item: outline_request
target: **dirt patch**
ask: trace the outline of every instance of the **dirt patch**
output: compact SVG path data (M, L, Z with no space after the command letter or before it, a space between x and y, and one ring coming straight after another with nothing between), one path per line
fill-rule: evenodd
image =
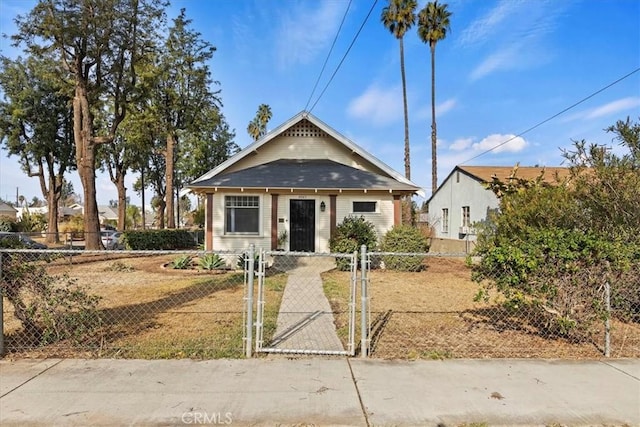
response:
M375 270L371 272L369 281L370 313L371 324L377 329L377 320L384 322L372 344L372 356L384 358L484 358L495 357L596 358L602 357L603 339L604 334L601 328L596 328L590 341L575 343L547 334L539 328L535 318L510 312L495 302L485 303L473 301L479 286L470 279L471 273L464 260L449 258L429 258L427 269L420 272L397 272L386 270ZM636 323L613 322L612 343L612 357L640 357L640 326ZM335 296L346 291L348 285L349 273L333 271L324 274L325 290L329 294L336 313L336 324L341 325L346 322L343 307L334 306L342 299Z

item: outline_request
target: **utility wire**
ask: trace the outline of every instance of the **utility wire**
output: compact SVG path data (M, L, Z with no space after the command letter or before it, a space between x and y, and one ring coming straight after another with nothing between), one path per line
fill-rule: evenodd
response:
M315 107L324 94L327 89L343 63L357 39L370 16L374 9L376 5L378 0L374 0L372 5L368 13L354 37L352 41L344 55L322 91L314 103L308 111L311 112Z
M333 42L325 60L314 86L310 95L303 111L307 111L306 110L313 96L323 74L336 42L341 31L343 25L346 19L347 14L351 6L352 0L350 0L344 13L342 20L335 36Z
M461 165L465 164L486 154L529 132L550 121L555 118L579 105L602 92L640 71L640 67L621 77L616 80L568 107L548 118L518 134L483 152L461 163Z

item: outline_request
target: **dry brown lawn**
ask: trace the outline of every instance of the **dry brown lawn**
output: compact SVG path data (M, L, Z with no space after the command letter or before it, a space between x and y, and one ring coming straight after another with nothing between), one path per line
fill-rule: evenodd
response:
M105 255L83 255L59 259L47 266L48 272L54 275L68 274L101 299L98 309L103 323L98 334L80 345L64 342L33 349L20 333L20 323L13 317L6 299L4 309L6 342L10 357L65 357L198 358L243 357L243 307L244 289L242 272L200 272L175 270L164 268L177 255L149 256L113 252ZM498 302L480 303L473 300L479 286L470 280L470 271L463 260L450 258L430 258L426 270L417 273L376 270L371 272L369 289L372 356L382 358L493 358L497 357L602 358L603 332L595 331L590 341L579 343L548 335L536 323L535 319L508 312ZM333 270L323 274L325 291L333 309L339 336L346 342L349 286L349 273ZM640 324L612 322L612 357L640 357ZM280 302L286 282L286 273L267 277L265 317L265 340L273 332ZM360 294L358 290L356 305L356 344L360 336Z
M371 271L369 289L371 320L373 327L372 356L383 358L505 358L511 357L526 358L533 357L556 358L598 358L603 356L603 331L595 331L590 342L573 343L559 337L547 336L533 318L521 317L516 313L510 313L495 302L485 303L473 302L479 286L470 280L470 271L463 260L451 258L430 258L426 270L419 272L400 272L384 270ZM611 356L616 357L640 357L640 324L613 322ZM325 289L336 312L336 322L339 327L346 324L345 307L337 307L347 289L349 277L347 272L332 271L324 274ZM345 332L339 328L340 335L344 340Z
M200 358L239 357L243 356L243 316L244 280L242 271L213 272L173 270L165 267L176 255L149 256L109 254L108 256L86 256L74 257L72 264L66 259L57 260L46 268L51 275L67 274L85 287L89 293L101 297L98 308L103 323L96 337L80 345L64 342L39 348L27 348L19 357L72 357L179 358L183 357ZM10 313L5 313L8 346L29 347L28 343L21 343L20 324ZM271 305L279 306L283 278L269 278L267 289L269 305L267 314L275 311Z

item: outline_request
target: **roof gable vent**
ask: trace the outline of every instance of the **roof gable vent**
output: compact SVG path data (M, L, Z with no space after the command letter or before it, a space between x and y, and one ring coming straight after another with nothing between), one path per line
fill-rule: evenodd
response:
M319 128L306 119L303 119L283 132L282 132L281 136L292 137L325 137L328 135L324 131Z

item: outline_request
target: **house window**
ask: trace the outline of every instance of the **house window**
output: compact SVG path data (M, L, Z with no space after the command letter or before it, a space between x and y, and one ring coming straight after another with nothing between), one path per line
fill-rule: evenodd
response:
M470 215L470 207L468 206L463 206L462 209L462 226L465 227L469 227L471 226Z
M442 228L442 232L444 233L448 233L449 231L449 209L447 208L443 208L442 211L442 222L441 220Z
M259 196L225 196L225 233L232 234L259 234Z
M376 211L376 201L358 202L354 201L353 203L352 210L353 208L353 213L375 213Z

